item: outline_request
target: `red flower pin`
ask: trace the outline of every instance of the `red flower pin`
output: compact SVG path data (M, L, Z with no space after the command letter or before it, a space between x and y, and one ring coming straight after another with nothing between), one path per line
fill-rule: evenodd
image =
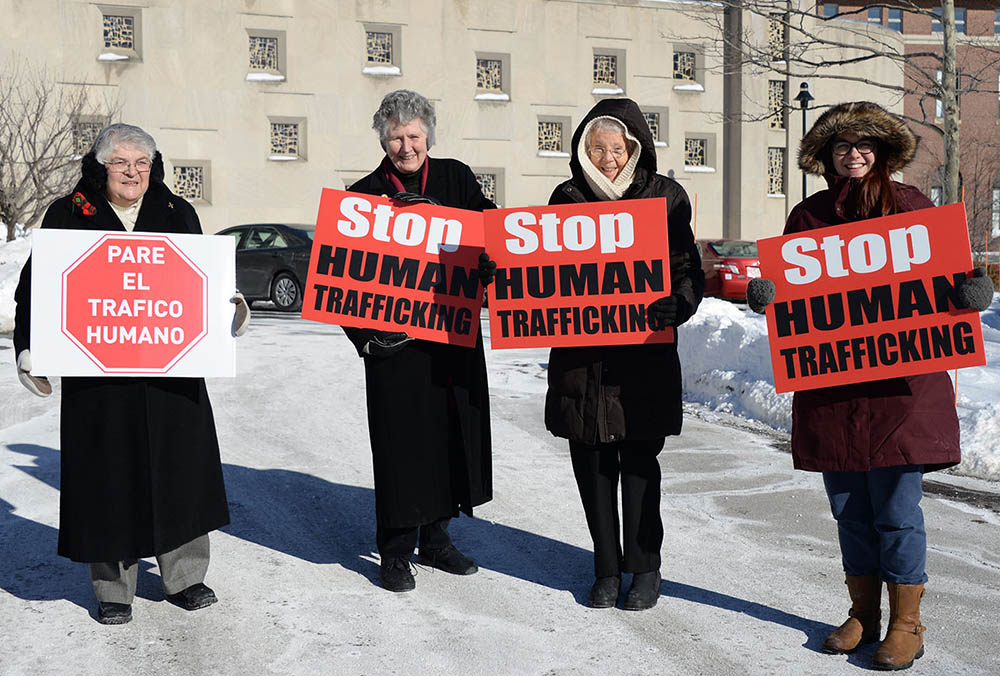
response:
M72 200L73 204L80 208L83 214L89 216L96 213L96 209L86 198L81 192L77 192L73 195Z

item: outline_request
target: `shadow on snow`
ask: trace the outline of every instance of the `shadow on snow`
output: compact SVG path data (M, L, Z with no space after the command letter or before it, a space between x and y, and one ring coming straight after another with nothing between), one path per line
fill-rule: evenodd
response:
M335 483L308 474L284 469L257 469L227 464L223 466L232 523L221 530L232 536L305 561L320 564L338 564L378 584L378 566L370 555L374 549L374 491L368 488ZM585 604L592 579L592 552L549 537L499 523L464 518L453 520L450 530L460 548L484 568L548 588L571 593L579 604ZM84 568L56 555L57 529L14 515L12 505L0 499L0 570L0 588L23 600L68 600L87 609L95 605ZM806 636L805 648L817 651L831 626L752 601L670 580L662 580L661 595L746 615L758 620L802 631ZM14 466L55 489L59 489L59 453L55 449L31 444L10 444L10 451L35 458L35 463ZM157 577L151 572L152 564L141 561L137 596L157 601L164 597Z

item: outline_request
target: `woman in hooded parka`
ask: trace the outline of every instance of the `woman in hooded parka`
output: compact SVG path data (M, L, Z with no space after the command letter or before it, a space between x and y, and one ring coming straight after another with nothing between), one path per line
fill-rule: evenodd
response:
M668 435L680 434L682 417L680 365L675 342L637 345L555 348L550 351L545 424L554 435L569 439L572 463L594 545L595 581L589 596L589 605L598 608L614 607L617 603L622 572L634 574L622 607L632 611L654 607L660 592L660 549L664 533L660 516L660 470L657 457ZM649 127L637 104L629 99L605 99L594 106L574 133L570 164L572 178L556 187L548 203L563 204L625 199L662 198L667 202L671 294L649 306L649 322L657 328L677 327L691 317L703 297L704 277L690 225L691 209L687 194L676 181L656 173L656 153ZM619 525L618 480L622 483L622 521Z
M874 654L872 667L884 670L906 669L924 653L919 609L925 582L926 538L921 503L923 474L959 463L959 429L951 380L945 372L939 372L795 392L793 399L792 451L795 468L821 472L837 526L847 587L852 603L848 619L823 641L825 653L851 653L862 643L879 641L881 629L881 592L883 580L888 588L890 614L887 634ZM808 197L791 211L785 226L785 235L935 206L919 189L890 179L913 159L918 139L901 120L872 102L838 104L822 115L800 143L799 166L804 171L825 177L829 188ZM978 296L992 298L992 283L984 277L971 277L960 285L953 301L962 307L972 291L989 291ZM754 299L773 299L774 288L771 280L757 279L748 288L748 300L755 311L763 312L765 304Z

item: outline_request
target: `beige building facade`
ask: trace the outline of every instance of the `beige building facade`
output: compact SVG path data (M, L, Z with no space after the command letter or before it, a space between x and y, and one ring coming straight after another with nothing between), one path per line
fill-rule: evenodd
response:
M49 68L64 87L86 87L94 99L110 98L120 105L116 119L145 127L156 139L165 160L168 185L194 203L207 233L247 222L314 222L322 187L342 189L374 168L383 157L370 118L384 93L400 88L415 89L433 100L437 111L437 143L430 154L458 158L473 167L485 189L501 206L544 205L556 184L568 177L569 142L576 125L599 98L626 95L642 107L656 139L659 171L677 178L696 204L695 223L698 238L723 236L723 202L731 205L725 235L750 239L779 234L788 210L801 199L801 175L795 167L794 149L802 132L799 111L788 111L801 81L765 73L743 72L737 96L723 97L725 82L717 30L724 18L718 3L671 0L151 0L100 3L83 0L0 0L5 45L19 56ZM885 99L862 86L827 80L811 83L817 105L858 98ZM768 22L747 16L745 28L762 41L789 40ZM80 119L81 145L104 121Z

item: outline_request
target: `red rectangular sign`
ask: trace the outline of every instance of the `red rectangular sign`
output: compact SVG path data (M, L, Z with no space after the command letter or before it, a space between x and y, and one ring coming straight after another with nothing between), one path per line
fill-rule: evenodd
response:
M416 338L471 347L476 343L483 292L478 275L478 258L483 249L483 217L481 213L423 203L403 202L383 197L329 189L323 189L303 300L303 318L340 325L406 333Z
M766 312L775 388L779 393L982 365L986 363L979 313L955 308L955 286L973 269L964 205L955 204L760 240L758 244L762 276L775 282L777 296Z
M486 248L498 267L494 284L488 289L492 348L580 346L673 342L674 329L654 331L647 324L647 305L670 293L669 256L665 199L642 199L485 211Z

